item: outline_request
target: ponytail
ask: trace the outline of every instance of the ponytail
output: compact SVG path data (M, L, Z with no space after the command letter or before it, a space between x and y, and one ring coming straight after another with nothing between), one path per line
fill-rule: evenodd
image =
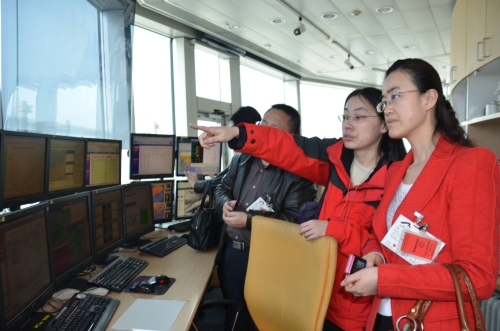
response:
M467 147L473 147L474 145L468 138L464 130L460 125L455 112L450 103L443 95L440 95L436 104L436 111L435 111L437 123L436 122L435 133L439 133L447 138L451 141Z

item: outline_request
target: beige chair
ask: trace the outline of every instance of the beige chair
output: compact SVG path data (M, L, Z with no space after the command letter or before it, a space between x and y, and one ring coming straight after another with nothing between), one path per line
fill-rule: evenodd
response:
M245 287L245 300L250 313L258 329L262 331L306 331L322 330L334 280L337 257L337 241L331 237L323 237L310 241L306 241L303 236L298 234L298 225L279 220L262 217L253 217L249 261Z

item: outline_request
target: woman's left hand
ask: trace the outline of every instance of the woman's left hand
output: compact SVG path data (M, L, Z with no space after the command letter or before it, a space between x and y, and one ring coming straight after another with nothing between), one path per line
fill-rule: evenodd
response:
M346 292L350 292L355 296L369 296L377 294L378 290L378 267L369 267L360 270L350 275L347 275L343 281L341 282L341 286L344 286Z
M328 221L314 220L310 220L308 221L303 223L299 225L299 234L305 236L303 237L307 240L311 240L320 237L325 236L327 227L328 225Z

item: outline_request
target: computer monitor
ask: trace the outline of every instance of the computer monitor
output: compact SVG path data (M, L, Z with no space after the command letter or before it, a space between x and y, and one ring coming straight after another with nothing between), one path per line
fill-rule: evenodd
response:
M151 187L153 203L154 215L154 220L155 224L167 222L171 222L173 215L174 188L174 180L167 180L165 181L159 181L151 182Z
M0 224L0 301L3 306L0 313L0 330L17 330L30 319L30 315L44 304L54 292L53 282L51 275L51 262L47 231L46 202L38 205L5 215L5 221Z
M48 207L48 234L51 252L54 268L55 285L56 289L63 287L71 287L64 283L78 274L93 263L94 256L92 238L92 227L90 205L90 192L84 192L51 200Z
M108 254L115 250L123 244L125 240L124 219L123 186L115 186L107 188L92 191L92 206L94 221L95 254L96 259L98 264L106 264L111 262L112 258L107 260Z
M121 141L115 140L110 140L88 139L86 152L85 175L85 188L95 188L115 185L119 185L121 181Z
M85 171L85 148L86 140L77 138L53 136L49 138L49 183L48 188L49 194L49 198L55 198L55 197L83 191L84 187Z
M153 214L153 208L151 188L149 181L143 183L131 184L124 187L125 219L125 227L126 241L124 245L126 247L140 246L150 241L148 240L139 240L141 236L155 230Z
M218 174L221 169L221 150L222 146L219 142L213 147L208 150L201 147L198 137L177 137L177 176L184 176L184 172L187 171L194 172L198 174L207 173L211 173Z
M177 181L176 190L176 203L175 220L187 219L193 217L196 211L201 205L202 194L195 193L188 181Z
M138 179L155 178L174 177L175 135L140 134L131 133L130 162L130 179L134 180Z
M47 164L47 148L48 136L36 134L11 132L5 131L2 137L2 164L3 174L2 179L3 195L3 208L18 209L20 205L30 203L41 201L47 199L47 174L46 170Z

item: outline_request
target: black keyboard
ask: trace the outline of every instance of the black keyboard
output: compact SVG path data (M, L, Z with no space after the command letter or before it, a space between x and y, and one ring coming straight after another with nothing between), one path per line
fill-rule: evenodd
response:
M61 309L54 319L45 327L44 331L104 331L120 301L112 298L79 293L73 296Z
M89 280L87 282L88 284L99 287L103 287L116 292L120 292L147 266L148 262L144 260L125 256L119 256L119 257L103 269L97 274Z
M140 247L139 246L139 251L157 256L162 257L166 255L187 243L187 239L179 236L174 236L170 237L163 237L157 240Z
M177 232L185 232L190 231L190 221L185 221L169 226L168 228L169 230Z

